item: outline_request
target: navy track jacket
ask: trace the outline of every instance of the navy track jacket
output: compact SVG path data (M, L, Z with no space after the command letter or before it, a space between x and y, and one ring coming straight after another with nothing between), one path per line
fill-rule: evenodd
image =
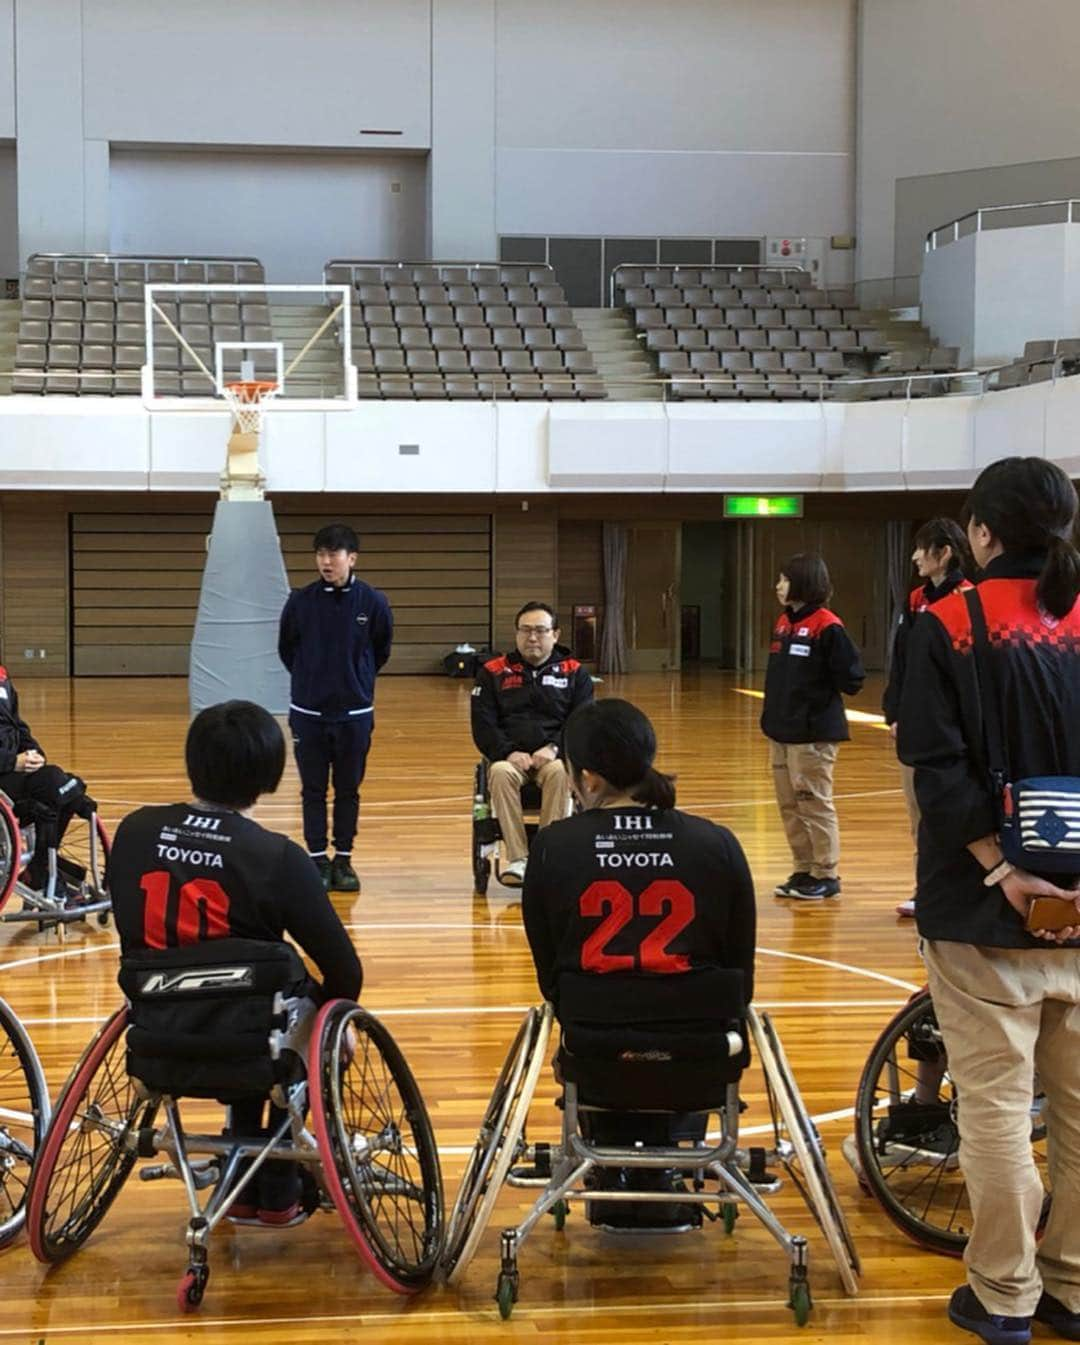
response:
M342 721L372 711L376 674L390 656L393 628L392 612L386 595L353 576L348 584L340 589L321 580L292 592L282 612L279 630L279 656L291 675L290 709L293 713L331 721Z

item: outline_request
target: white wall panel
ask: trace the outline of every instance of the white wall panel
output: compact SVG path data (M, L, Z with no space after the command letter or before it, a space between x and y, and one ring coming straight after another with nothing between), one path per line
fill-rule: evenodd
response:
M0 485L10 489L79 489L146 490L148 479L149 455L149 428L146 414L138 403L116 405L105 402L92 403L92 411L75 399L48 399L18 396L0 400Z
M669 442L668 484L672 489L707 488L737 491L741 489L818 488L824 468L825 435L821 413L816 405L743 404L708 406L670 404L668 408Z
M754 151L849 151L853 135L851 105L854 89L854 4L849 0L723 0L686 0L659 8L649 0L548 0L541 6L526 0L500 0L498 7L498 142L500 146L581 149L690 151L720 148Z
M16 133L15 26L15 0L0 0L0 138L13 139Z
M909 488L960 486L968 484L975 474L975 419L980 399L966 396L951 396L944 398L928 398L912 401L906 411L904 426L903 480Z
M305 0L304 4L277 5L237 0L225 5L208 0L82 0L85 41L85 135L109 141L233 145L350 146L389 144L399 148L427 148L430 128L430 0L348 0ZM382 138L362 135L363 130L401 131L402 135Z
M825 451L826 473L821 484L827 489L885 488L901 479L905 404L890 401L875 404L863 403L827 404L825 408L827 443Z
M1080 476L1075 427L1080 410L1080 377L979 396L825 404L678 404L609 402L602 404L367 402L339 412L283 412L269 416L261 456L271 492L365 491L425 494L468 493L534 494L578 490L672 491L933 489L966 486L986 463L1010 454L1044 455ZM229 430L228 412L146 411L137 400L13 397L0 398L0 484L9 489L218 490Z
M400 257L425 255L426 165L422 157L397 154L288 154L210 151L120 150L111 155L111 249L125 253L255 255L263 261L270 283L317 283L325 260L342 256Z
M976 236L972 233L925 255L920 284L921 318L938 344L958 347L960 368L970 367L973 356L975 337L976 271Z
M618 489L627 488L655 490L662 487L667 469L668 429L662 404L613 403L576 407L553 404L548 421L548 483L553 487Z
M808 154L707 151L623 151L500 147L497 153L497 225L501 234L523 234L755 236L796 233L819 237L847 231L851 217L852 161L847 153L827 152Z
M977 412L975 428L974 467L978 470L1001 457L1012 454L1025 455L1040 455L1044 452L1046 412L1049 384L1040 384L989 394L983 398Z
M496 414L491 404L459 403L454 406L417 403L367 402L350 413L329 413L326 422L326 489L332 491L357 491L372 490L407 493L453 493L495 490ZM417 446L418 453L401 453L401 446Z

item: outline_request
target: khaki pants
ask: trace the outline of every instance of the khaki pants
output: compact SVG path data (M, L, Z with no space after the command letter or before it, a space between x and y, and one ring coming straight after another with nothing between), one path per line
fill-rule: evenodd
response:
M535 781L541 789L541 804L540 825L544 826L567 815L569 799L569 778L561 760L554 760L524 774L506 760L492 763L489 769L489 784L493 813L499 822L503 837L505 862L510 863L527 858L528 849L522 814L520 791L527 779Z
M902 787L909 818L911 834L914 847L914 861L916 873L918 865L918 832L921 819L921 813L915 792L914 783L914 768L900 761L900 767Z
M838 872L839 856L839 827L833 799L833 772L838 750L835 742L795 744L780 743L770 739L770 758L777 801L796 871L809 873L815 878L835 878Z
M1080 1311L1080 953L1074 949L1002 949L928 940L922 944L932 997L958 1096L959 1154L973 1213L973 1225L965 1256L969 1283L987 1312L1011 1316L1030 1316L1044 1288L1073 1312ZM1030 1140L1034 1070L1045 1094L1048 1135L1048 1166L1054 1201L1044 1236L1037 1245L1035 1232L1044 1196Z

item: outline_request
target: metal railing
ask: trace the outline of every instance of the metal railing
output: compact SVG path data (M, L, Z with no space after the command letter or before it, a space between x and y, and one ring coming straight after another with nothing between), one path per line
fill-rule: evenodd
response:
M1080 222L1080 199L1076 198L980 207L949 222L928 231L924 245L924 251L929 252L961 238L990 228L1019 227L1023 224L1040 223L1069 223ZM1020 211L1054 212L1061 215L1062 219L1042 219L1017 222L1006 218L996 223L988 222Z
M661 263L620 263L611 270L609 277L609 307L616 307L614 296L616 289L625 289L618 279L623 271L654 271L661 270L675 273L679 272L724 271L730 274L742 272L761 271L808 274L807 268L798 265L784 266L771 265L766 263L733 265L702 263L665 264ZM850 288L847 286L837 286L833 288Z

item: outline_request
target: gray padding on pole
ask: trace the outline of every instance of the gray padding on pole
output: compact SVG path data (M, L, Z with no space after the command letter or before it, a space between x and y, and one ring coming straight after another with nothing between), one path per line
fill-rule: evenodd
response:
M254 701L276 715L285 713L288 707L289 677L277 654L279 618L290 591L271 505L269 501L219 501L216 507L191 647L189 679L189 696L192 715L210 705L236 698Z

